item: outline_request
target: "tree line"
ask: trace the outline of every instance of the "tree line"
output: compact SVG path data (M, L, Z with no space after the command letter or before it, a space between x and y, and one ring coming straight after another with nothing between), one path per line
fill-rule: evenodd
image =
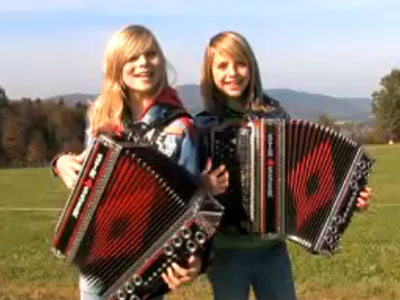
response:
M55 101L44 101L40 99L33 100L28 98L10 101L4 89L0 87L0 167L14 167L41 166L47 164L57 154L61 152L80 152L83 148L86 123L86 117L87 105L78 102L74 107L67 106L62 99ZM373 102L373 112L375 116L375 127L366 131L362 124L348 123L339 127L328 115L322 115L317 119L318 123L332 127L338 130L346 132L354 139L361 143L386 143L390 140L400 141L400 69L394 69L380 80L380 88L372 94Z
M40 99L33 100L28 98L24 98L20 100L9 100L4 89L0 87L0 167L18 167L41 166L48 164L57 153L64 151L78 152L83 149L85 127L86 105L79 103L73 107L68 107L61 98L57 101L44 101Z
M400 69L393 69L390 73L383 77L380 82L380 89L376 91L372 94L373 100L373 111L375 115L376 123L377 128L387 135L390 140L399 141L400 139Z

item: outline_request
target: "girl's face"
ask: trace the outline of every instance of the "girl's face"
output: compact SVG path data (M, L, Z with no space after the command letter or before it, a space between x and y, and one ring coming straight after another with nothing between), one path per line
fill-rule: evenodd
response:
M162 62L162 58L160 54L154 46L145 52L139 55L134 57L123 66L122 75L122 79L126 86L133 91L141 94L145 94L150 95L156 91L162 79L164 71L164 67Z
M235 59L231 56L227 54L216 51L214 54L211 70L214 83L220 92L221 92L226 96L230 98L237 98L241 96L245 90L249 83L250 79L250 69L248 63L245 61Z

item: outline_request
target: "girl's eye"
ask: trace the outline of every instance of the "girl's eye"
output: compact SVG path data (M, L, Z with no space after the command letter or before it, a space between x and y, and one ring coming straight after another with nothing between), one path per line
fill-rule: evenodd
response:
M133 62L137 60L139 57L140 56L134 56L130 58L129 61L129 62Z
M151 51L147 51L145 54L147 58L151 59L157 56L157 52L154 50L149 50Z
M221 63L217 65L217 68L223 70L221 69L226 69L228 64L229 63L224 63L226 62L222 63Z
M247 67L247 64L244 62L238 62L237 65L238 67L243 68Z

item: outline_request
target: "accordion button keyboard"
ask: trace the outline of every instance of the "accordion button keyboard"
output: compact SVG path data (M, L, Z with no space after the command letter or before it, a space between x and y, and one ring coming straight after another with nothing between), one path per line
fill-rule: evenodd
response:
M189 239L191 237L192 233L192 231L188 228L182 228L180 232L183 238L185 239Z
M338 215L339 216L335 216L335 218L333 220L336 224L340 225L344 223L343 217L342 217Z
M198 248L198 245L192 240L188 240L186 244L186 246L187 250L191 253L195 253Z
M334 226L334 225L330 227L329 228L329 232L334 235L338 233L338 226Z
M172 242L175 248L179 248L183 245L183 241L181 237L180 236L176 236L174 237Z
M194 236L195 240L198 244L203 245L206 241L206 236L204 232L202 231L197 231Z
M168 256L169 256L173 255L174 251L173 247L172 246L168 244L169 245L165 245L164 249L164 253Z
M325 240L329 247L330 246L333 244L333 237L331 235L327 235L326 237L325 235Z
M126 282L125 284L125 288L127 292L127 293L132 294L134 292L135 288L133 284L129 282Z
M127 299L127 297L126 293L121 289L117 291L117 297L119 300L123 300Z
M143 282L143 280L141 276L135 275L134 275L133 279L134 285L139 286L141 286Z

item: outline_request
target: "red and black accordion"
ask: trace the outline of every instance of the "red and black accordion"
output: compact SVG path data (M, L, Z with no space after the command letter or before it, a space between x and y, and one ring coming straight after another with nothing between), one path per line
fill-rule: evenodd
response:
M212 128L210 137L211 153L214 167L224 163L230 174L230 186L226 193L216 198L225 206L224 224L236 225L245 232L252 232L268 239L288 239L298 243L314 253L334 251L337 247L342 234L349 223L356 206L357 198L365 186L373 161L357 143L327 127L303 120L295 120L254 118L248 122L222 125Z
M172 262L177 262L184 266L189 256L195 253L201 254L220 221L223 209L221 205L199 188L197 184L187 171L173 162L154 148L134 142L118 141L101 135L93 145L57 225L52 245L54 252L72 262L89 282L100 282L102 287L99 294L109 299L146 299L169 291L161 275Z

